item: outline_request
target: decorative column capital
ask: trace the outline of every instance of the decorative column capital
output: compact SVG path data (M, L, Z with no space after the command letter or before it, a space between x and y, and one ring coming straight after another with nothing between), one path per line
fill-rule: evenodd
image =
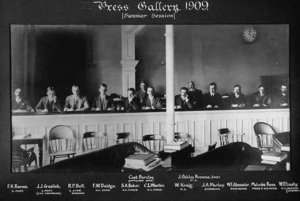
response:
M136 80L135 75L136 64L137 65L139 61L135 60L122 60L120 61L122 68L122 95L126 97L127 95L127 89L130 88L135 88L135 84Z
M122 67L122 71L135 71L135 67L136 67L139 61L137 60L121 60L120 62Z

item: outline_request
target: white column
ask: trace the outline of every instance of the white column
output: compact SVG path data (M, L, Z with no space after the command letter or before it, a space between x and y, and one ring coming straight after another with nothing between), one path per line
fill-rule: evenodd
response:
M166 31L165 35L166 39L166 88L167 100L166 105L167 103L166 122L166 129L167 133L166 134L167 142L174 141L175 123L174 100L174 26L172 25L166 25Z
M135 74L136 70L136 66L138 63L138 61L134 60L123 60L121 61L122 71L122 95L126 97L127 95L127 89L130 88L135 88L136 82L136 78Z
M135 88L136 82L136 77L135 73L136 71L136 67L139 61L135 59L135 35L138 31L142 29L143 27L127 25L122 25L122 59L120 63L121 63L122 69L122 94L123 96L127 96L127 89L130 88Z

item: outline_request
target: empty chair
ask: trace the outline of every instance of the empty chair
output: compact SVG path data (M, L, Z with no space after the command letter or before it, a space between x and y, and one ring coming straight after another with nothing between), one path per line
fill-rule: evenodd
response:
M256 135L257 141L257 145L260 150L265 151L270 151L273 147L273 135L277 133L276 132L271 125L268 124L263 122L256 122L254 126L254 131Z
M143 136L142 142L143 140L143 145L153 152L157 153L163 150L164 149L164 145L166 142L166 141L162 135L156 134L150 134Z
M108 139L105 133L99 132L87 132L83 134L82 144L82 148L83 152L88 152L90 151L102 149L108 147Z
M116 133L117 136L116 143L117 144L131 142L143 143L142 142L142 140L140 139L136 139L138 138L131 137L130 132L119 132L121 133Z
M13 156L12 165L12 172L22 172L22 168L20 167L24 166L24 172L27 172L28 170L26 160L25 162L22 158L14 157Z
M130 132L119 132L121 133L116 133L117 137L116 144L124 143L129 142L129 140Z
M229 134L230 132L228 128L222 128L217 130L219 131L220 146L223 146L229 144Z
M28 171L28 168L34 160L35 162L35 167L39 167L37 165L37 158L35 153L34 152L34 148L32 148L27 150L20 147L20 144L16 143L18 144L13 143L13 147L12 156L13 162L12 166L13 168L13 172L16 172L17 169L19 173L20 171L21 173L21 167L23 166L24 171Z
M176 132L174 135L174 139L180 141L186 141L193 147L195 147L195 142L188 133L184 132Z
M30 163L30 158L29 153L28 153L20 148L16 149L18 150L13 150L12 155L12 171L15 172L21 172L22 170L22 166L25 167L23 168L24 172L26 172L28 171L28 167Z
M54 127L50 130L49 137L49 148L50 164L54 163L55 162L55 158L61 158L65 157L70 158L70 156L74 156L76 153L75 151L76 147L76 143L75 141L73 132L71 128L67 126L61 125L59 125Z

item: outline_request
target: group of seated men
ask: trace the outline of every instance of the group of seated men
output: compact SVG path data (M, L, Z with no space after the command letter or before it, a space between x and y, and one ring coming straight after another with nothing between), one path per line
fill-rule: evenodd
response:
M145 81L140 83L140 89L136 91L132 88L127 89L127 97L120 97L117 102L112 97L107 95L107 85L103 83L99 88L99 95L95 97L91 107L86 97L81 95L79 87L75 85L72 88L72 95L66 97L63 109L60 102L55 93L55 89L52 87L48 87L46 92L47 96L42 97L34 109L22 96L22 91L19 87L14 91L15 98L13 99L12 108L13 112L60 112L85 111L89 110L94 111L102 111L121 110L126 111L149 110L159 110L163 108L161 98L156 95L153 87L151 86L146 87ZM195 88L194 82L190 81L187 87L182 87L180 90L180 94L175 96L175 109L188 110L192 109L215 108L224 108L224 102L222 96L217 91L217 84L213 82L209 84L209 93L203 94L201 90ZM286 84L282 84L279 93L275 94L271 101L271 96L265 93L265 89L263 85L258 86L258 91L251 96L251 107L268 107L272 106L279 107L289 107L289 96ZM241 86L237 84L233 88L233 92L229 96L229 108L243 108L250 104L245 95L241 91Z

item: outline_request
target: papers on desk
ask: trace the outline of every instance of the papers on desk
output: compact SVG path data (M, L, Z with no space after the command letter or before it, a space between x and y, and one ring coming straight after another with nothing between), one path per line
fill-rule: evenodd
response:
M17 135L13 137L13 140L17 140L32 139L44 139L44 135L33 135L29 134L27 135Z
M180 150L188 146L190 144L186 141L173 141L171 142L170 142L164 145L164 151L169 150Z
M285 151L289 152L290 150L290 144L285 144L280 147L281 149L281 151Z
M164 149L164 152L167 153L173 153L179 150L169 149Z
M278 152L270 151L268 152L266 152L261 156L262 160L272 161L276 162L280 162L287 158L287 153L282 152Z
M274 165L278 163L275 161L266 160L262 160L261 163L265 164Z
M145 166L154 161L156 156L155 154L135 154L130 156L126 158L125 159L125 164L133 166Z
M137 169L135 170L141 169L145 171L149 171L155 168L163 163L161 159L159 158L155 158L153 161L146 165L141 165L131 164L126 162L124 166L122 167L126 168L131 169Z

